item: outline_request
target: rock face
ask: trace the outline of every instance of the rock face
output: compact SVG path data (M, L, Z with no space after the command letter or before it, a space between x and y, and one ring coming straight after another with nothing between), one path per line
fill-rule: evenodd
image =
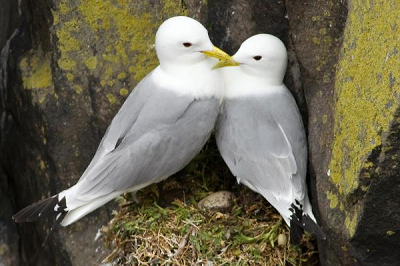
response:
M398 54L399 32L396 21L400 11L400 3L396 1L350 1L343 43L335 77L334 122L333 141L331 147L331 155L326 176L320 175L319 180L325 180L330 186L324 185L325 192L319 190L320 208L323 219L332 236L330 246L335 246L337 256L326 252L326 261L334 261L337 257L344 263L358 265L397 265L400 255L391 251L400 248L399 223L399 183L396 170L399 161L398 136L399 83L398 76L400 66Z
M325 1L307 1L287 6L295 50L302 68L301 72L309 113L310 174L316 181L316 190L313 190L314 208L318 206L321 223L328 233L327 241L319 243L320 260L323 265L398 265L399 254L391 252L400 248L399 225L399 183L396 170L399 162L398 137L399 87L397 75L400 65L398 55L399 37L396 18L400 9L400 4L395 1L348 1L348 11L341 2Z
M42 0L2 1L1 13L0 45L4 48L1 55L0 88L0 262L6 265L86 265L90 262L97 263L102 259L102 243L93 240L97 230L110 219L109 210L104 207L72 226L58 230L44 248L41 244L51 221L15 226L10 217L12 213L37 200L54 194L75 183L89 162L108 124L134 86L157 65L153 44L155 31L160 23L167 18L178 14L189 15L201 21L208 29L213 43L234 54L243 40L259 32L275 34L284 41L289 51L289 68L285 82L296 97L309 132L310 165L309 169L311 195L316 216L327 233L329 240L319 243L321 265L397 265L400 255L394 251L400 248L399 198L400 184L397 174L400 153L399 148L399 52L400 34L397 22L400 12L400 3L395 0L348 1L304 0L293 1L269 0L256 1L234 0L207 1L189 0L146 1Z

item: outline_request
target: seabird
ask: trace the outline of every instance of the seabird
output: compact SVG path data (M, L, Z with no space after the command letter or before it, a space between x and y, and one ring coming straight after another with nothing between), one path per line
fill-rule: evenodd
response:
M304 229L321 238L326 238L316 222L308 196L306 183L307 161L308 156L306 135L301 116L299 110L293 97L283 82L287 64L287 52L283 43L276 37L266 34L260 34L247 39L232 58L238 63L231 64L239 66L221 69L225 82L225 93L216 127L216 136L218 148L224 160L237 180L260 194L277 209L291 230L291 242L295 244L299 243ZM224 66L222 62L215 67Z
M111 122L91 162L76 184L52 197L45 199L23 209L12 217L17 222L34 222L52 214L57 217L50 234L58 224L67 226L123 193L137 191L151 184L162 181L183 168L198 154L208 139L215 125L224 90L222 76L212 69L219 59L223 61L222 65L229 65L232 60L227 54L213 45L209 38L207 30L197 21L188 17L178 16L166 20L158 29L155 40L155 47L160 64L139 83L127 99Z

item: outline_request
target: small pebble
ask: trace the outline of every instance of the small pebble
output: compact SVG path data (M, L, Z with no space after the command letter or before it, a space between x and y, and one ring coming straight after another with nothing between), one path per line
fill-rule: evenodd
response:
M205 210L217 212L229 212L231 209L233 205L234 201L234 197L233 193L226 191L220 191L212 194L208 196L201 200L198 204L198 206L201 210Z
M287 243L287 236L284 234L279 234L278 236L277 243L278 241L278 246L285 246Z

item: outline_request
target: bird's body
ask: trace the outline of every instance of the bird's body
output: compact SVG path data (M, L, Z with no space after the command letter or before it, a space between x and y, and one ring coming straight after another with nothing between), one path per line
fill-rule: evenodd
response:
M264 196L282 215L285 221L289 223L290 212L289 208L296 198L307 208L309 205L305 180L307 165L307 145L304 127L295 101L285 85L263 86L251 85L251 81L244 79L245 83L227 83L228 90L238 88L242 92L246 92L246 95L227 92L224 99L217 125L216 134L218 148L230 169L240 182ZM229 72L234 68L229 68L224 71Z
M221 100L223 85L219 76L214 72L210 73L209 77L193 84L191 88L185 87L185 82L181 76L173 77L164 73L162 69L157 68L138 85L121 108L109 127L93 159L77 184L59 194L59 199L66 198L67 207L71 210L63 220L62 225L68 225L91 211L93 207L98 207L119 195L126 192L134 192L150 184L158 182L179 171L193 159L202 148L209 137L214 126ZM193 81L199 76L188 74L184 77Z
M156 35L156 51L161 64L139 83L120 109L107 130L90 164L76 184L54 196L27 207L12 217L17 222L31 222L53 213L57 215L55 225L60 224L67 226L121 194L127 192L134 192L153 183L159 182L180 170L194 158L204 145L209 137L216 121L223 94L223 79L212 68L216 62L206 56L229 60L229 56L211 44L206 30L198 21L185 17L175 17L163 22Z
M247 40L233 57L240 65L239 67L224 68L220 70L224 76L225 82L225 95L216 127L216 137L219 150L226 163L237 180L260 194L272 204L280 213L286 222L290 226L297 221L299 226L314 232L316 224L307 192L306 178L307 166L307 144L306 135L301 116L295 101L292 95L283 83L283 78L286 67L286 51L283 45L277 38L262 33ZM296 215L296 211L305 212ZM307 225L301 224L307 220ZM301 237L301 234L292 238ZM302 220L304 215L308 216Z

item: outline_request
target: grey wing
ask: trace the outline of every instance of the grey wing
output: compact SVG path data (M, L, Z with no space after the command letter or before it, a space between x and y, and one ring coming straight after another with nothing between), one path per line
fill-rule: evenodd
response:
M289 204L293 201L293 197L304 199L304 170L305 166L304 152L297 150L305 145L305 137L299 114L291 115L294 110L295 114L298 107L288 113L276 111L280 107L288 108L287 104L295 103L285 97L283 103L275 99L271 102L267 99L254 98L231 100L225 102L217 123L217 145L223 157L233 174L243 183L261 194L280 211L287 210Z
M125 101L107 129L91 162L81 177L82 180L88 173L98 162L102 157L111 152L120 144L120 142L131 128L137 119L147 100L154 92L154 88L150 77L152 72L151 72L138 84Z
M69 192L69 205L71 209L85 204L97 198L115 191L124 191L132 188L137 190L152 183L157 182L180 170L200 151L210 134L217 116L219 103L216 99L204 100L196 100L191 96L179 96L172 92L160 88L155 84L147 83L152 86L153 93L146 100L138 115L120 141L119 145L111 151L96 159L91 169L86 174Z

